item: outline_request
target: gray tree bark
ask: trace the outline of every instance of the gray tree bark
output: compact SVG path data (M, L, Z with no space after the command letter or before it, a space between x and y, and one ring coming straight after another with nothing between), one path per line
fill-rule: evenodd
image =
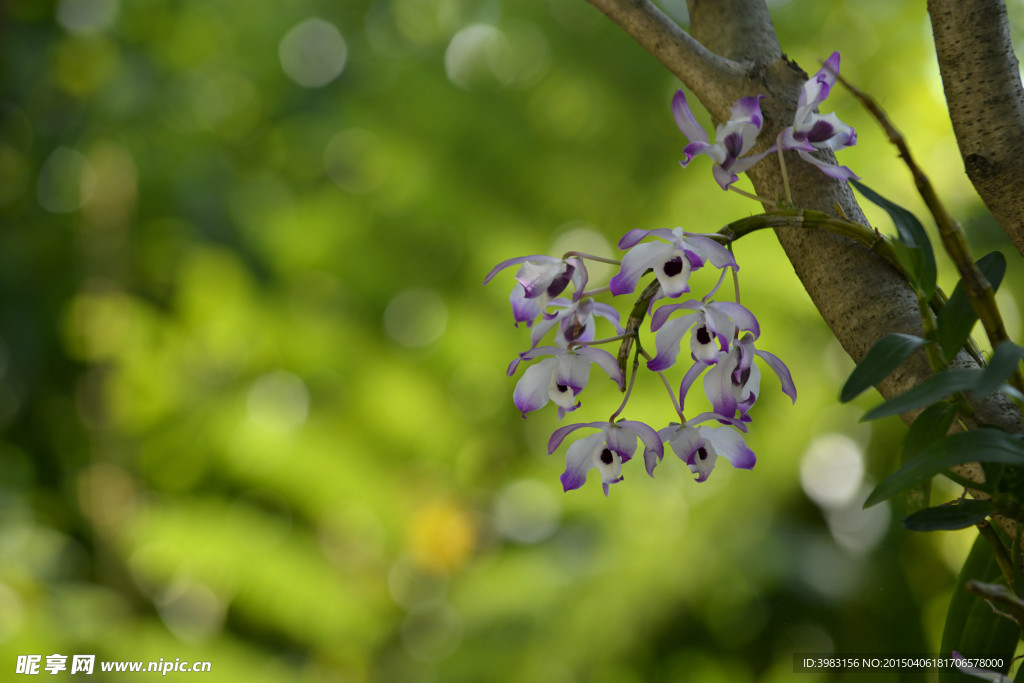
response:
M1024 93L1017 59L1013 50L1006 9L1003 0L928 0L928 10L932 25L939 68L952 123L967 174L978 193L1004 231L1020 252L1024 254L1024 110Z

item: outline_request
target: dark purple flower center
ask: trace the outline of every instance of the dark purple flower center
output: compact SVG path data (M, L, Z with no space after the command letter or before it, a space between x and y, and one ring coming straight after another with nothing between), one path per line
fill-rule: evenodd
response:
M568 386L563 384L557 384L556 387L559 393L564 393L568 390Z
M706 448L702 446L697 451L697 456L699 460L703 461L708 458L708 453Z
M663 271L667 277L673 277L682 272L683 268L681 257L677 256L663 263Z
M828 140L836 134L836 130L832 124L824 120L819 120L814 123L811 129L807 134L807 139L812 143L819 143Z
M706 326L701 326L696 332L696 337L699 344L705 345L711 342L711 337L709 332Z
M549 296L555 297L562 293L570 282L575 270L574 266L570 264L566 264L564 271L553 279L546 291Z
M735 132L727 135L723 141L723 145L727 153L727 157L722 166L726 169L742 154L743 138L741 133Z
M613 454L608 448L604 448L600 455L600 459L603 464L608 465L612 464L614 460Z

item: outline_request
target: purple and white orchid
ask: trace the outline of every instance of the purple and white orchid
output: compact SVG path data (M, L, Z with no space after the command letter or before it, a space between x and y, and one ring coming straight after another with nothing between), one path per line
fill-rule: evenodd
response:
M732 419L739 413L739 419L744 422L751 421L747 414L759 395L761 373L754 361L755 356L760 357L779 377L783 392L795 402L796 398L796 389L788 368L778 357L765 351L755 349L753 335L748 333L733 343L728 351L720 351L715 363L708 372L703 382L705 393L717 415ZM708 366L697 362L683 378L680 389L680 406L684 405L685 396L693 382Z
M793 125L784 129L780 134L780 146L786 150L796 150L801 158L815 166L828 176L842 180L859 179L849 168L828 163L815 158L811 153L820 150L836 150L856 145L856 134L853 128L841 122L835 113L823 115L814 112L826 98L837 80L840 66L840 52L834 52L819 71L806 82L799 97Z
M549 305L563 310L543 314L541 321L534 324L531 330L531 345L535 348L540 341L552 328L556 328L554 345L564 349L574 342L589 342L595 339L595 317L601 317L612 323L618 335L625 331L620 322L620 316L617 310L609 304L595 302L590 296L576 301L571 301L560 297L548 301Z
M621 420L616 422L596 422L567 425L555 431L549 440L548 452L553 454L568 434L580 428L596 428L602 431L579 440L570 445L566 454L566 468L561 477L564 492L575 489L583 485L590 470L596 468L601 474L604 495L608 495L610 485L622 481L621 471L622 464L630 460L636 451L638 438L645 443L644 457L646 469L651 476L655 467L663 456L663 441L654 429L644 423L628 420Z
M618 243L619 249L628 249L621 262L620 270L610 281L609 288L613 296L633 292L641 276L649 269L653 269L665 296L675 297L689 291L688 279L691 272L702 267L708 261L718 268L739 268L731 252L718 242L704 235L685 232L679 226L671 230L661 229L648 230L634 229L625 234ZM662 238L665 242L640 242L648 236Z
M692 328L691 345L691 356L698 364L715 365L721 352L728 352L733 341L741 331L751 332L755 338L760 335L759 325L754 315L746 308L738 303L690 300L683 303L662 306L652 316L651 329L656 332L656 357L647 363L648 370L657 371L665 370L674 364L678 355L683 335ZM675 319L670 319L671 314L679 310L694 311Z
M696 474L698 483L706 481L714 468L718 455L724 456L735 468L750 470L756 463L756 455L746 444L744 437L740 432L728 427L713 428L706 425L697 425L695 423L720 416L706 414L680 425L671 425L658 431L658 435L669 445L680 459L687 464L692 473Z
M607 351L585 346L569 349L546 346L532 349L519 355L508 367L507 374L512 377L521 361L530 360L542 355L552 355L527 369L515 388L513 395L514 402L525 418L527 412L538 410L551 401L557 405L560 419L580 405L576 398L589 381L591 363L597 363L622 389L624 385L622 375L616 359Z
M763 95L741 98L732 106L729 121L716 127L716 142L711 145L707 132L697 121L689 108L683 90L677 90L672 103L672 109L677 125L690 143L682 150L686 158L679 163L685 168L695 156L705 154L714 161L713 175L721 187L725 190L738 180L738 174L747 170L776 149L775 146L759 154L745 156L754 145L763 125L759 102Z
M516 325L522 322L531 326L538 317L543 314L548 303L563 292L571 282L574 286L573 300L578 302L586 285L588 277L587 271L581 259L577 258L560 259L544 255L533 255L509 259L500 263L492 269L484 279L484 284L488 283L498 272L513 265L522 264L516 275L517 284L510 295Z

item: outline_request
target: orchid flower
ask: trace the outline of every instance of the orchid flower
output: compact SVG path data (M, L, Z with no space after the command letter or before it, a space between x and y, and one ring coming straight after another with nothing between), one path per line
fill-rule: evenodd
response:
M492 269L484 279L484 284L488 283L498 272L515 264L522 264L516 275L517 284L513 289L510 298L516 324L523 322L530 326L543 313L550 300L563 292L571 281L575 288L573 300L578 302L586 285L588 277L586 269L581 259L575 258L563 259L542 255L533 255L510 259L500 263Z
M706 425L695 426L697 422L719 416L705 414L680 425L675 424L659 430L658 434L665 443L669 444L680 459L687 464L692 473L696 474L698 483L706 481L714 468L717 457L721 455L729 461L734 468L751 470L756 462L756 455L746 444L744 437L740 432L728 427L713 428Z
M657 355L646 366L653 371L661 371L673 365L679 352L683 335L692 328L691 355L696 362L706 365L712 365L716 363L721 352L729 352L731 344L740 331L752 332L754 339L759 335L759 325L754 315L741 304L730 302L706 302L690 300L683 303L662 306L652 316L651 329L656 332ZM669 316L677 310L690 310L694 312L673 319Z
M558 407L560 419L580 405L576 398L589 381L591 363L597 363L623 390L624 386L622 374L615 357L606 351L586 346L569 349L546 346L532 349L519 355L509 366L507 374L512 377L521 361L535 358L542 355L553 355L527 369L515 388L513 396L514 402L525 418L527 412L538 410L552 400Z
M628 249L621 262L620 271L610 281L609 286L611 293L616 296L633 292L641 276L649 269L653 269L666 296L675 297L689 291L688 279L691 271L701 268L708 261L718 268L739 268L731 252L716 241L704 235L685 232L678 227L671 230L665 229L644 230L634 229L625 234L618 243L619 249ZM667 242L639 242L649 236L659 237Z
M555 431L549 440L548 451L553 454L568 434L580 428L596 428L602 431L579 440L570 445L566 454L566 468L561 477L564 492L575 489L583 485L590 470L596 468L601 474L604 495L608 496L610 484L622 481L621 471L623 463L629 461L636 451L638 438L645 443L644 457L646 469L651 476L655 467L663 456L663 443L656 431L644 423L628 420L621 420L617 422L596 422L567 425Z
M590 342L595 338L595 315L604 318L613 324L618 335L625 331L620 322L619 312L609 304L595 302L592 298L588 297L576 301L572 301L559 297L549 301L547 305L563 309L552 313L543 313L541 321L533 325L531 332L531 343L534 348L550 330L557 327L554 342L555 346L566 349L572 342Z
M796 398L796 389L789 371L785 364L775 355L754 348L754 336L748 333L732 344L728 351L720 351L713 367L709 370L704 382L704 390L716 414L732 420L739 411L739 419L747 423L750 419L747 413L759 395L761 372L753 361L755 356L760 357L779 377L783 392L795 402ZM683 378L680 389L680 406L684 404L685 396L693 382L708 366L697 362Z
M781 148L787 150L796 150L801 158L815 166L828 176L842 180L859 179L849 168L828 163L815 158L810 153L819 150L837 150L856 145L856 134L853 128L841 122L834 112L823 115L814 112L827 97L839 74L840 62L840 52L834 52L819 71L805 83L799 97L793 125L786 128L780 133Z
M744 157L754 145L764 122L758 102L764 96L742 97L732 106L729 121L716 127L716 142L711 145L706 131L696 120L688 105L683 90L678 90L673 99L672 108L677 125L690 143L682 150L686 158L679 163L685 168L696 155L705 154L714 161L713 174L716 180L724 190L738 180L738 173L744 172L775 150L775 146L761 153Z

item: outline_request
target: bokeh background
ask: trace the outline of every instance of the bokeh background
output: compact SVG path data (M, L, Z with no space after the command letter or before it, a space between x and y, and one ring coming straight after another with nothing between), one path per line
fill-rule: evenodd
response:
M512 270L484 288L483 276L503 258L577 248L607 256L627 229L673 227L710 232L759 208L714 184L705 158L684 171L677 163L685 142L669 113L675 79L584 0L405 0L347 1L9 0L0 9L0 673L13 677L17 654L92 653L100 659L211 661L216 681L779 681L792 679L794 652L936 652L953 579L974 533L915 535L900 528L900 504L860 510L867 489L893 469L904 427L898 420L858 422L877 394L840 406L837 391L853 365L820 321L771 234L754 234L738 244L743 300L762 320L762 346L789 362L800 394L794 407L767 374L748 440L760 459L754 471L732 471L725 462L700 486L671 454L650 479L635 461L606 500L596 480L566 495L558 484L565 450L546 455L546 438L559 422L550 407L524 421L512 404L506 364L530 343L507 306ZM970 191L945 113L923 2L789 0L769 3L785 52L809 70L840 49L843 73L875 96L893 117L982 252L1003 248L1012 266L999 298L1013 335L1020 331L1014 254ZM837 91L827 103L859 130L859 146L840 155L869 184L924 215L893 149L848 95ZM673 415L660 384L641 383L625 414L662 427ZM596 370L583 408L566 421L604 419L619 397ZM685 25L683 2L661 5ZM1018 47L1024 15L1013 8Z

